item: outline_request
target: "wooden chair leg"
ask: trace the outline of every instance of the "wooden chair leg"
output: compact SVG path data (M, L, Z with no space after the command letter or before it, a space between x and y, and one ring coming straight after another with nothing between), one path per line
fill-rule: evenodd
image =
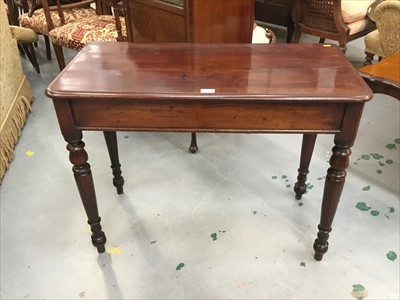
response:
M51 55L50 40L48 36L44 36L45 45L46 47L46 51L47 59L50 60L51 60Z
M38 64L35 52L33 45L33 43L20 43L21 47L23 48L25 53L35 69L37 73L41 73L40 72L39 64Z
M62 47L57 45L53 43L53 46L57 60L59 65L60 71L64 69L65 67L65 59L63 53Z
M191 133L191 142L189 147L189 151L192 153L196 153L198 150L197 142L196 133Z
M374 57L374 54L373 53L365 52L366 56L365 57L365 63L364 61L363 66L370 65L372 64L372 61Z
M320 45L321 44L325 43L325 38L320 38L319 41Z
M293 35L292 33L292 38L291 42L294 43L299 43L300 41L301 33L300 31L296 29L296 26Z

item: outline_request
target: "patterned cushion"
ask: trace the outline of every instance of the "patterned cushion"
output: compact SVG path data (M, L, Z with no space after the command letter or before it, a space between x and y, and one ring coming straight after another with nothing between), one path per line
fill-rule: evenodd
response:
M24 27L29 28L40 34L48 35L48 29L46 20L43 9L40 9L35 11L30 18L27 13L20 16L19 19L21 26ZM65 22L68 23L80 19L85 19L91 16L96 16L96 11L91 8L80 8L78 9L74 9L66 11L64 13ZM54 26L57 27L61 26L61 22L57 12L55 11L50 11Z
M117 41L118 34L116 30L115 17L108 15L99 15L94 17L90 17L76 22L72 22L54 29L50 31L49 36L54 43L60 46L72 49L80 50L88 43L94 41L108 42L111 41ZM126 37L125 19L121 17L122 34Z

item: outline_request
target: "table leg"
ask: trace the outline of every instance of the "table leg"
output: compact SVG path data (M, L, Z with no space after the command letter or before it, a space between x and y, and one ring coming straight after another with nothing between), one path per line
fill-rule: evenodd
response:
M307 175L309 172L309 166L310 162L313 152L317 134L304 134L303 137L301 153L300 166L298 170L297 182L295 183L294 190L296 195L295 196L296 199L299 200L303 197L302 196L306 191L306 185Z
M116 187L118 195L123 193L124 178L121 175L121 165L119 161L118 148L116 132L114 131L104 131L103 133L104 135L108 151L111 162L111 167L113 175L113 185Z
M319 261L322 260L323 255L327 252L329 244L328 242L329 234L332 229L332 224L344 185L346 174L346 169L349 164L349 157L351 153L351 148L355 140L364 105L363 103L359 104L347 104L342 124L341 131L335 135L334 141L335 145L332 149L332 154L329 162L330 167L327 171L327 175L325 181L321 212L320 223L318 227L319 231L316 239L314 243L314 247L315 253L314 258Z
M192 132L191 135L191 142L189 147L189 151L192 153L196 153L198 150L197 142L196 133Z
M68 143L67 148L70 153L69 157L72 164L73 164L73 168L72 168L77 186L81 197L84 208L88 218L88 223L91 228L92 236L91 234L92 243L97 249L99 253L105 252L105 246L106 238L104 233L100 224L101 219L99 216L93 179L89 163L87 163L88 157L87 153L84 148L85 144L82 140L74 141L67 141Z

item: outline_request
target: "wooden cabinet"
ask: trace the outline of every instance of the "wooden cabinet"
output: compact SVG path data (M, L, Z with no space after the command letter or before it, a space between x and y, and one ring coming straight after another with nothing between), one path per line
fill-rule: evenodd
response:
M247 43L251 42L254 17L254 0L214 0L210 1L198 0L130 0L129 5L130 5L131 17L134 29L139 33L143 41L164 42L241 42Z
M295 0L255 0L255 10L254 14L255 20L260 21L266 23L274 24L286 27L288 32L287 37L287 42L290 42L294 31L294 26L292 18L292 8L294 4Z

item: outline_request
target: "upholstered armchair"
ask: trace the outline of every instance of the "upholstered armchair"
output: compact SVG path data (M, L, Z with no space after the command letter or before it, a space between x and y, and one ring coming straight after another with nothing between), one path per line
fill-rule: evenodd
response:
M24 73L20 59L16 38L15 37L16 31L11 31L8 22L6 11L6 6L3 1L0 1L0 37L1 41L0 54L0 64L1 68L0 77L0 167L0 183L12 158L13 160L14 147L18 140L23 126L25 122L26 118L30 111L33 98L31 87ZM24 35L23 39L30 39L32 35L28 36L24 31Z
M378 60L391 54L396 53L400 53L400 0L395 1L383 1L369 12L369 17L376 22L377 29L366 35L364 40L365 44L365 49L366 59L363 65L370 65L375 55L378 56Z
M292 41L298 43L300 39L301 34L304 33L321 38L318 42L322 43L327 39L336 40L344 53L347 49L346 44L353 40L364 36L376 28L375 24L367 16L368 7L375 1L371 0L296 0L294 7L293 15L295 30Z

